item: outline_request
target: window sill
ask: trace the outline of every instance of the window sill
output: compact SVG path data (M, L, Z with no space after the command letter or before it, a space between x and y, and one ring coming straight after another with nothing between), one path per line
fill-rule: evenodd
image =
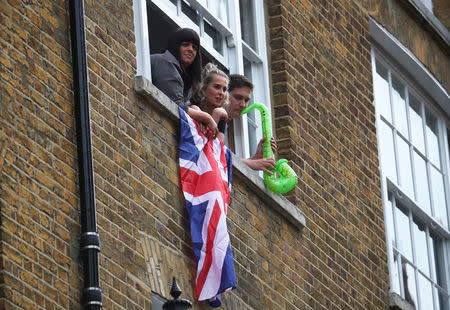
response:
M240 177L244 182L264 200L268 202L267 204L273 208L287 219L292 224L299 229L301 229L306 226L306 221L303 213L294 205L281 195L272 193L266 189L263 180L259 177L258 173L252 170L235 155L233 153L233 173ZM179 115L178 106L173 102L147 79L142 76L135 76L135 90L137 94L145 98L155 107L162 112L167 113L172 120L179 121Z
M392 310L415 310L415 307L396 293L392 293L392 291L389 295L389 309Z

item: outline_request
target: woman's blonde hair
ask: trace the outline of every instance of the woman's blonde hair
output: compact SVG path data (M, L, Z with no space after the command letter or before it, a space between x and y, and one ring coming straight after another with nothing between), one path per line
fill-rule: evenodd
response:
M219 69L214 63L209 63L205 65L202 71L202 77L198 87L193 96L193 103L197 104L201 108L206 105L206 101L207 99L205 95L205 90L209 84L216 75L224 77L227 81L227 85L229 82L229 78L226 73ZM221 107L228 106L228 91L226 91L224 101Z

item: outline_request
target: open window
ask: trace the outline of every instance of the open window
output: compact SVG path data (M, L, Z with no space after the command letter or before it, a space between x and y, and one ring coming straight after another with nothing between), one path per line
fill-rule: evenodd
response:
M262 1L255 0L134 0L135 25L137 56L137 75L141 75L150 80L150 54L163 52L167 42L168 35L175 29L179 27L190 27L199 33L201 40L203 65L212 61L229 74L242 74L248 77L255 86L250 104L254 102L264 103L270 109L270 99L266 44L264 9ZM232 150L240 157L248 157L255 152L258 141L262 138L260 117L257 112L253 111L233 122Z

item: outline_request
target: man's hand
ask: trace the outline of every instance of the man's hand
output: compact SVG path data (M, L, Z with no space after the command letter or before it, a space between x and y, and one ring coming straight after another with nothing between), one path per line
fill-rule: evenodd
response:
M257 149L254 155L249 158L251 159L262 159L262 146L263 142L268 138L264 137L259 141L257 148ZM271 146L273 151L276 152L277 148L276 140L272 137L271 142Z
M276 162L273 158L266 158L254 159L248 158L250 159L242 159L242 161L248 165L251 169L256 170L261 170L271 175L273 174L269 169L275 170L275 166Z

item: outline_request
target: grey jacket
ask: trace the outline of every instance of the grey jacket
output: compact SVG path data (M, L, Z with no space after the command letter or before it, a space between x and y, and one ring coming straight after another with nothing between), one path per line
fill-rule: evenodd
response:
M192 88L184 89L184 84L182 76L183 70L178 60L167 50L164 53L151 55L151 67L152 83L164 93L173 101L186 110L190 103L189 101L192 94Z

